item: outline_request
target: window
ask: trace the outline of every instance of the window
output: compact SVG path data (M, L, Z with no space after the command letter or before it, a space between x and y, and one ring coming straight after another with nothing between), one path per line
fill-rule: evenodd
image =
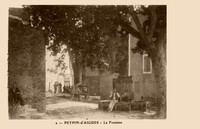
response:
M143 57L143 74L151 74L152 72L152 62L149 56L147 55L149 54L144 54Z

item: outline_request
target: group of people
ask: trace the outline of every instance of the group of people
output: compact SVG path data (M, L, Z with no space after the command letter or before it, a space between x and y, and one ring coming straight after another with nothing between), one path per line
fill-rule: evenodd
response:
M80 84L77 85L72 87L71 93L72 97L73 100L73 98L77 98L79 101L82 95L83 96L85 100L88 96L88 91L87 86Z
M72 90L72 87L68 86L65 86L64 84L63 89L63 93L71 94Z
M62 93L60 92L65 93L71 94L72 90L72 86L68 86L64 85L62 89L62 84L58 82L55 82L54 87L54 93Z
M58 82L55 82L54 87L54 94L57 93L61 93L62 88L62 84Z

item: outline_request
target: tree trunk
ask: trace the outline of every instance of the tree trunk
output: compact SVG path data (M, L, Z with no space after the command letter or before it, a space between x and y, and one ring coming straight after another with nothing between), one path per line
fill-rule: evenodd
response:
M153 64L153 68L155 72L155 78L158 91L158 113L159 117L165 119L166 117L166 44L165 37L167 36L161 36L158 40L157 44L156 42L156 47L154 51L152 56Z
M83 69L81 65L81 63L77 58L74 62L74 58L75 58L72 52L68 47L67 50L69 54L69 58L72 66L74 79L72 80L74 81L73 84L76 85L79 83L82 83L82 72L83 74L82 70L83 72L82 68Z
M77 61L73 63L72 66L74 73L74 83L75 85L79 83L82 83L82 67L79 61Z

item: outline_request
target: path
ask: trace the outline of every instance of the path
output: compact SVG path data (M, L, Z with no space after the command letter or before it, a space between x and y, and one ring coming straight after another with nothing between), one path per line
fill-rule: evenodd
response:
M113 111L115 112L102 111L98 109L98 104L94 103L89 103L76 101L72 101L69 99L59 96L51 96L53 97L48 97L47 99L46 114L42 116L42 119L84 119L139 119L148 118L150 117L141 112L133 111L126 112L122 111Z

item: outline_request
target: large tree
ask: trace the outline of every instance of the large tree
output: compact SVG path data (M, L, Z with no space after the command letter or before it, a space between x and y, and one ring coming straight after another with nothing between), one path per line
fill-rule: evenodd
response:
M24 8L31 16L30 22L33 27L43 29L48 36L49 40L53 41L49 48L55 53L60 52L60 46L64 44L67 45L66 51L69 52L70 57L74 71L75 75L75 83L80 82L80 74L83 70L85 66L92 67L107 68L105 67L116 68L111 64L116 64L111 61L111 63L108 62L110 49L106 48L110 45L106 45L108 42L107 37L111 38L118 36L126 36L128 33L135 37L139 39L136 47L132 52L147 52L150 56L152 60L153 64L153 68L155 72L155 77L157 86L159 90L159 96L160 104L159 113L162 117L166 118L166 6L155 5L143 6L132 6L134 5L126 6L48 6L25 6ZM146 22L141 22L138 15L143 15L147 16ZM132 25L132 20L135 23L136 27L135 29Z
M55 54L60 52L60 46L64 44L68 46L66 50L69 53L73 68L75 77L75 83L81 82L81 77L85 66L93 68L96 67L106 69L114 69L113 65L109 65L111 61L108 60L110 56L109 46L111 46L107 37L112 38L116 36L117 25L115 22L115 20L118 15L113 15L119 10L114 6L25 6L25 9L31 16L30 22L32 27L43 29L48 36L49 40L53 40L49 45L49 49L51 49Z
M134 11L133 7L129 7L131 11L130 14L136 26L139 33L137 47L132 51L135 52L141 52L146 51L150 56L152 60L153 64L153 68L155 72L155 77L156 83L159 93L158 101L159 105L158 104L159 109L159 113L160 117L165 118L166 118L166 7L165 5L161 6L157 6L153 5L154 6L148 6L147 8L143 6L140 6L138 10ZM148 16L147 20L142 23L139 20L137 12L140 14Z

